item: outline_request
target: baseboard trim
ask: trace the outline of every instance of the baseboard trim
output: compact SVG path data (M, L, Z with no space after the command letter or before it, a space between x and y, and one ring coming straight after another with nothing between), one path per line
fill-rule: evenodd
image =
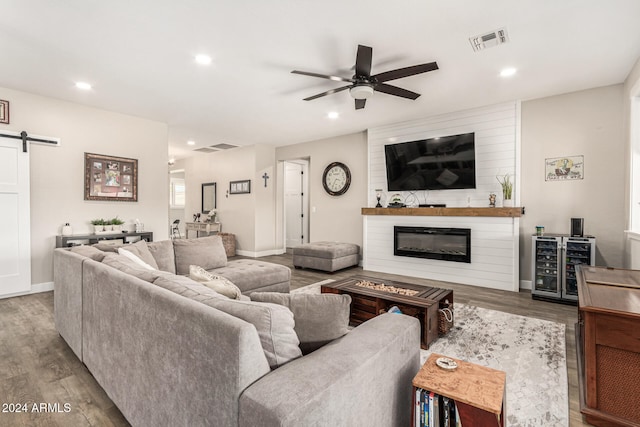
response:
M273 250L261 251L258 252L254 251L236 250L236 254L238 255L256 258L268 256L273 255L280 255L285 253L287 251L285 251L281 249L271 249Z
M45 292L54 290L54 282L45 282L31 285L31 290L27 292L21 292L5 295L1 295L0 298L1 299L16 297Z
M531 290L532 288L532 281L530 280L520 280L519 287L520 289Z

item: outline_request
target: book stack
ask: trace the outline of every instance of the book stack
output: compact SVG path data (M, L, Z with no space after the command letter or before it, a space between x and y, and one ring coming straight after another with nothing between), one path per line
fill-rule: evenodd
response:
M415 413L414 427L461 427L460 417L457 410L454 400L449 398L421 388L415 388Z

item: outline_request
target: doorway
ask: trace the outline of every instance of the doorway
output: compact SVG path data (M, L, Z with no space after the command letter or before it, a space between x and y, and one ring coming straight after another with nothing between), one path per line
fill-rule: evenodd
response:
M308 187L308 173L309 161L305 159L284 161L284 207L285 243L287 251L292 248L301 244L309 242Z

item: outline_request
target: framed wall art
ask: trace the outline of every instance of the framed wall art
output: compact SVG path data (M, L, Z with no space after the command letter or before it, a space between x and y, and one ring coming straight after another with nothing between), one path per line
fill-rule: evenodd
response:
M241 181L234 181L230 182L230 185L229 194L247 194L251 192L251 181L249 180L243 180Z
M127 201L134 202L138 200L137 194L138 168L138 160L134 159L95 154L89 153L85 153L85 185L84 200L115 201Z
M584 156L580 155L576 156L571 156L551 158L545 158L545 181L559 181L582 180L584 177Z
M10 123L9 118L9 101L4 100L0 100L0 123L4 124L8 124Z

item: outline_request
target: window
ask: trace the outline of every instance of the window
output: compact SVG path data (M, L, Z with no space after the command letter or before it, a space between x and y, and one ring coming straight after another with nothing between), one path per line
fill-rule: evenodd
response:
M185 182L183 178L170 178L170 202L171 208L185 208Z

